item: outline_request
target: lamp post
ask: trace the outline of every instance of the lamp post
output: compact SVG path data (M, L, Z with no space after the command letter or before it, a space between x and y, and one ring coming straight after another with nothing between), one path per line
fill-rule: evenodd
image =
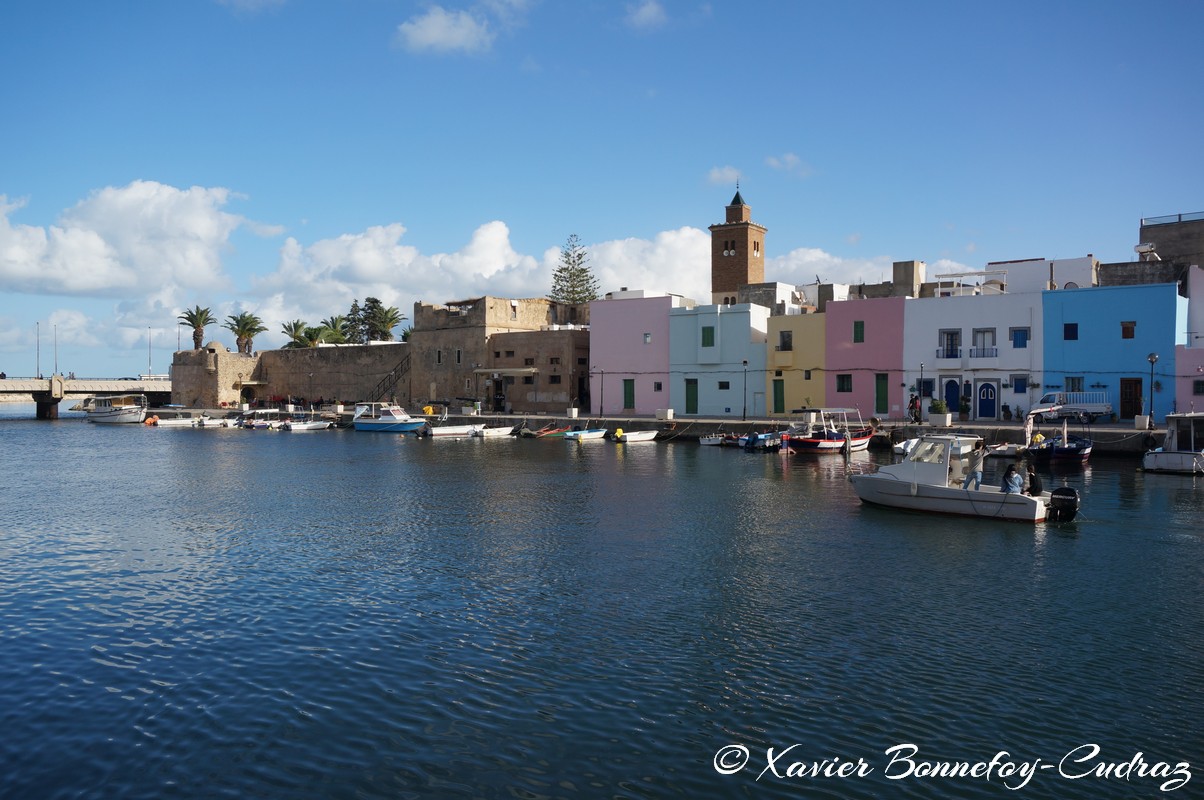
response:
M1148 429L1154 429L1154 367L1159 358L1158 354L1151 353L1146 357L1150 364L1150 402L1148 422Z
M746 421L747 417L747 385L748 363L747 359L742 361L744 378L743 393L743 402L742 421Z
M148 361L147 376L153 374L152 364L151 345L152 341L151 328L152 327L148 326Z
M599 406L598 415L602 416L604 412L604 400L605 370L600 368L599 371L600 375L599 398Z

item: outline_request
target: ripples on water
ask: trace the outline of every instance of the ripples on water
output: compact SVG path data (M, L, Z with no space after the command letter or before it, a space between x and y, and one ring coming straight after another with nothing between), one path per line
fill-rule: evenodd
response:
M887 747L912 741L929 759L987 761L1000 750L1049 763L1082 743L1097 742L1109 758L1204 762L1200 735L1204 580L1198 480L1138 474L1131 463L1098 461L1083 472L1046 477L1081 488L1084 518L1061 526L935 519L858 506L839 457L789 459L680 444L619 445L518 440L433 442L380 434L170 430L4 421L1 460L6 478L0 583L0 686L4 687L1 794L6 797L882 797L1013 797L1013 793L981 778L884 780ZM769 749L798 745L789 760L864 759L875 772L864 779L757 778ZM1061 780L1050 770L1020 793L1033 797L1132 797L1159 794L1153 781ZM725 777L711 767L715 752L740 743L753 753L747 770Z

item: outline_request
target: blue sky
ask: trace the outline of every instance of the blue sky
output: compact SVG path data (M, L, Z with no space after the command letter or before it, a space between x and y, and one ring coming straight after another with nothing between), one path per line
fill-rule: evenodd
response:
M5 3L0 10L0 49L8 66L0 97L0 369L15 377L53 369L104 377L166 370L177 341L190 342L175 316L198 303L219 317L249 309L267 321L257 348L280 346L282 322L344 314L353 299L376 296L411 317L415 300L437 303L485 294L530 298L547 294L560 249L572 233L585 244L604 291L626 287L662 289L705 300L709 291L709 234L738 185L766 234L767 279L792 283L881 281L894 260L924 259L931 274L1032 257L1132 260L1141 217L1204 211L1204 48L1204 4L1193 2L830 3L541 0L424 3L375 0L161 0L100 2ZM234 344L230 332L211 325L207 338Z

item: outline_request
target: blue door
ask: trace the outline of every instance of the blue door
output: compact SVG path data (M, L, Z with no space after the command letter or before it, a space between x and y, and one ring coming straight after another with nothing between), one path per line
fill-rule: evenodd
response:
M977 409L976 418L980 419L987 418L992 419L997 418L997 390L995 384L991 383L984 383L979 385L977 396Z
M944 382L943 392L943 396L949 411L957 415L960 405L960 385L957 379L949 379Z

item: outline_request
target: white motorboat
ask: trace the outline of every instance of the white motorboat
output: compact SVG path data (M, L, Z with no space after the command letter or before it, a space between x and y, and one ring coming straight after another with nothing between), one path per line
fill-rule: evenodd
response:
M967 462L955 453L969 437L972 446L978 437L959 435L932 434L923 436L901 463L878 467L876 472L851 475L849 479L860 499L866 503L914 511L1030 522L1072 520L1077 513L1079 502L1075 489L1065 487L1037 496L1003 492L999 487L983 484L978 490L962 488Z
M564 432L563 436L566 440L573 441L595 440L604 438L608 431L604 428L589 429L569 430Z
M410 416L401 406L390 403L369 402L356 404L352 425L356 431L366 431L400 433L419 433L429 425L428 419Z
M84 408L88 422L103 423L127 423L140 424L145 420L147 412L147 400L145 395L136 394L134 395L122 395L100 396L91 399L91 403L86 403Z
M333 427L333 423L330 419L324 418L314 412L304 414L294 414L284 420L281 424L281 429L286 431L297 432L324 430Z
M649 442L655 440L657 435L657 430L625 431L621 428L617 428L615 432L614 437L615 441L623 443Z
M277 430L281 428L283 420L279 409L253 409L241 413L235 423L235 427L252 430Z
M892 449L895 454L905 456L919 443L921 438L917 437L904 440L893 445ZM972 438L959 445L955 445L955 450L959 455L963 456L970 452L973 448L974 439Z
M1163 446L1143 453L1142 469L1149 472L1158 472L1188 474L1204 474L1204 412L1168 413L1166 418L1167 432ZM1149 436L1149 443L1153 444L1153 439Z
M513 426L487 426L481 428L473 433L474 436L482 438L497 438L505 436L509 436L513 434L514 430Z
M432 425L426 430L426 435L435 438L464 438L476 436L478 431L482 430L486 427L485 424L470 424L468 425Z

